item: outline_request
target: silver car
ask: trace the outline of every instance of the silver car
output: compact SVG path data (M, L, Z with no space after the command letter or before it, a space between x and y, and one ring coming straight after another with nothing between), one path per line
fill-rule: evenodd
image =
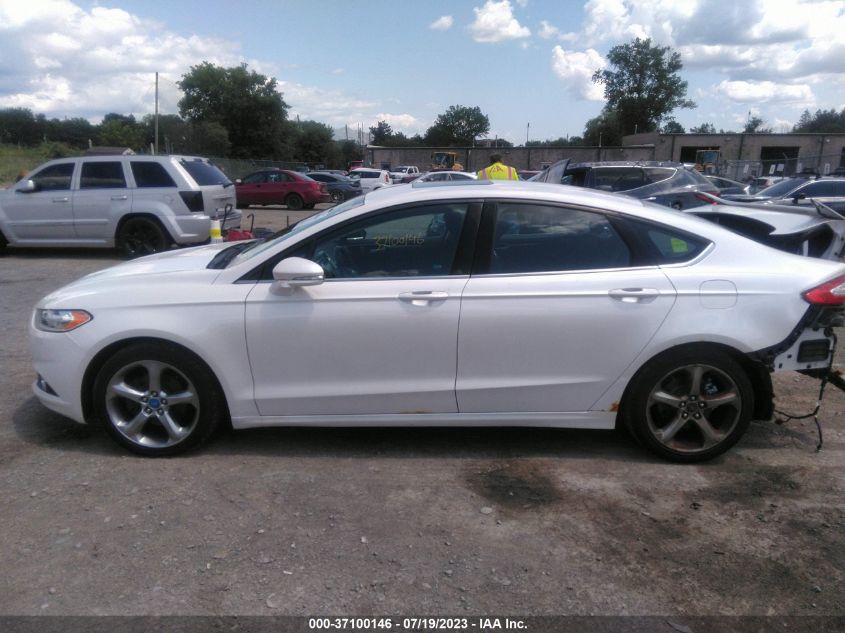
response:
M173 244L194 245L209 240L212 218L225 222L224 228L240 226L241 217L236 208L235 190L228 178L207 159L187 156L131 156L93 156L61 158L44 164L9 189L0 191L0 249L7 245L18 247L118 247L129 257L149 254L165 250Z

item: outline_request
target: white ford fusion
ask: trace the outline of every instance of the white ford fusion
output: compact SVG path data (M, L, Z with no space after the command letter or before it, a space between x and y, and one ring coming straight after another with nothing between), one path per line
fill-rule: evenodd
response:
M611 194L557 185L479 181L390 188L333 207L266 241L212 245L154 255L91 274L47 296L36 305L31 326L36 395L48 407L77 421L99 423L124 447L147 456L172 455L199 444L227 419L235 429L281 425L360 426L540 426L609 429L624 423L642 444L664 457L681 461L708 460L736 443L753 419L770 419L773 410L770 371L827 371L845 292L845 265L776 251L696 217Z

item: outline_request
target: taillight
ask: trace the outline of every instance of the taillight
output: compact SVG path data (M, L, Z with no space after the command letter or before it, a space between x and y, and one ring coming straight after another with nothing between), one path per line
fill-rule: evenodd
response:
M720 193L709 193L709 195L706 193L699 193L694 194L696 198L708 204L714 205L719 203L718 200L714 200L711 196L718 197Z
M840 305L845 304L845 274L834 279L802 293L802 297L809 303L815 305Z
M203 195L201 191L180 191L179 193L190 212L200 212L204 211Z

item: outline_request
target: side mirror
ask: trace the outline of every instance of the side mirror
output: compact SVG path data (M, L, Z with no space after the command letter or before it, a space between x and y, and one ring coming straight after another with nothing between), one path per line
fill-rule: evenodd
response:
M24 180L15 187L15 191L21 193L32 193L38 191L39 189L38 185L31 179Z
M797 192L793 197L793 203L797 205L798 201L806 198L806 194L802 192Z
M312 261L298 257L290 257L282 260L275 266L272 272L275 283L279 288L294 288L298 287L318 285L324 283L324 270L320 265Z
M234 183L237 185L243 184L242 179L237 178L237 179L234 180Z

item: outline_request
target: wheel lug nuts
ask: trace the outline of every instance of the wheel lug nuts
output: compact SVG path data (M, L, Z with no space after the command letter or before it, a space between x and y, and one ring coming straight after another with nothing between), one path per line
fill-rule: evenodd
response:
M152 409L148 407L147 406L144 410L144 413L149 414L152 412Z
M699 404L699 408L705 408L706 404L704 402L700 402Z
M684 414L683 412L681 416L684 420L685 419L689 416L688 415L685 411Z
M701 417L701 415L697 413L694 416L695 419L700 419Z
M143 403L147 403L149 400L150 399L146 397L142 397L141 402Z
M162 408L161 408L157 410L157 415L158 413L160 415L164 413L164 409Z
M167 405L167 403L168 403L166 399L162 399L161 402L163 405Z

